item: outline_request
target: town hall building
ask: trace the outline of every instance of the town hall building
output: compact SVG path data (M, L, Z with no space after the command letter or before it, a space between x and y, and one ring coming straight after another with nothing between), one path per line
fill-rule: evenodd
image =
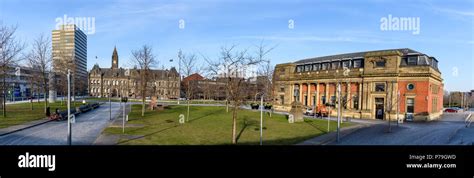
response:
M139 75L140 69L135 68L129 69L119 68L119 60L117 50L115 47L112 55L111 68L100 68L98 64L95 64L89 74L89 95L97 97L124 97L126 96L136 98L141 97L140 74ZM180 93L180 76L176 69L173 67L169 70L159 70L149 69L150 73L147 80L147 97L152 96L156 96L160 99L175 99L179 98Z

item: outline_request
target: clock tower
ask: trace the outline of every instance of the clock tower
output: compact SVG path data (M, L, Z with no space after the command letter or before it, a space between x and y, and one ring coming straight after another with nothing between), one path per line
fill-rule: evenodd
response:
M112 67L110 68L114 69L117 69L118 67L118 56L117 51L115 46L114 49L112 57Z

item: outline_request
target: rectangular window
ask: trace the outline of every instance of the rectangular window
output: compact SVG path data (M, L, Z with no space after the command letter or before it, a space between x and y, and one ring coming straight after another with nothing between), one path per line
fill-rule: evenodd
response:
M384 60L379 60L381 61L376 61L375 63L375 67L385 67L386 61Z
M302 71L303 67L304 66L297 66L297 69L296 67L297 72L304 72Z
M284 95L280 95L280 104L283 105L284 105Z
M350 68L350 61L344 61L342 62L343 68Z
M358 97L359 96L353 96L353 107L354 109L358 109L359 108Z
M414 98L407 98L407 113L414 113Z
M329 66L329 63L323 63L322 66L322 70L328 70Z
M332 62L332 68L330 69L336 69L340 68L340 62L339 61L337 62Z
M336 102L336 96L331 96L330 101L331 104L335 104Z
M280 86L280 92L284 92L285 91L285 87L284 86Z
M311 69L312 65L305 65L305 70L303 71L307 72L313 70Z
M438 63L435 59L431 59L431 66L436 69L438 69Z
M412 57L408 57L407 60L407 65L417 65L418 57L416 56L410 56Z
M354 60L353 63L353 67L356 68L361 68L362 66L362 60Z
M317 71L320 70L320 64L313 64L313 71Z
M376 83L375 86L375 91L378 92L384 92L385 90L385 84L383 83Z
M424 56L419 56L418 59L418 65L429 65L428 57Z
M323 105L327 104L326 103L326 96L321 96L321 100Z

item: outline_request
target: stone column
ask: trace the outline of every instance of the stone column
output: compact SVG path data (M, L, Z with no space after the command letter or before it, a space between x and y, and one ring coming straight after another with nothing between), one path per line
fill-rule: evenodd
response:
M358 83L359 87L358 88L358 108L356 109L361 110L362 108L362 83Z
M310 100L311 102L311 92L310 94L311 84L309 83L307 83L307 106L310 106L311 104Z
M349 81L347 84L347 96L346 94L347 98L346 96L347 109L351 109L352 108L351 91L351 84Z
M326 103L328 103L329 98L328 94L329 96L329 84L327 81L325 84L325 91Z
M319 93L319 83L316 83L316 95L315 93L316 99L316 106L319 105L320 100Z
M294 85L295 84L291 83L289 85L289 91L290 89L289 93L290 99L289 98L290 103L289 101L290 105L293 101L294 95Z
M298 100L301 104L302 103L302 99L303 95L302 97L303 93L303 89L302 84L304 83L299 83L299 95Z

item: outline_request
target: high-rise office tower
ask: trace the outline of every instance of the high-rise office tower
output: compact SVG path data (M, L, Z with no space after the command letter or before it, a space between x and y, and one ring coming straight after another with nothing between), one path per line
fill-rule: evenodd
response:
M53 70L56 74L56 82L55 93L58 93L63 96L67 90L66 75L69 68L71 71L71 89L72 95L86 95L87 93L88 78L87 69L87 35L74 24L61 25L59 29L52 30L52 42L53 64Z

